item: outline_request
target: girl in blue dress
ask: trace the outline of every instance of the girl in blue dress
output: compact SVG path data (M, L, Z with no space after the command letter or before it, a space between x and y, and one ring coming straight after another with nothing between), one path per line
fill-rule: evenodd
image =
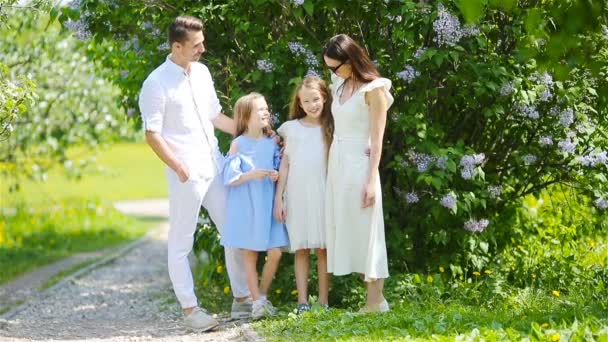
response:
M274 315L276 311L266 296L281 258L281 248L289 244L288 236L284 225L273 218L273 203L280 159L280 150L275 140L270 137L270 114L267 103L262 95L257 93L251 93L240 98L236 103L234 109L237 126L237 137L232 141L229 153L224 165L223 172L224 183L228 188L227 195L225 225L221 243L224 247L239 248L245 250L244 257L246 274L248 286L254 301L252 309L252 318L257 319L267 316ZM256 266L259 252L267 252L267 257L259 284Z

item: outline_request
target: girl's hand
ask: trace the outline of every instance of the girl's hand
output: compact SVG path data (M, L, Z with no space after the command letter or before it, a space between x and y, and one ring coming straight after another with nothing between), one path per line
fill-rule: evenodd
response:
M278 198L277 200L275 197L275 202L273 212L274 219L281 223L285 223L286 219L286 211L284 207L282 199Z
M366 208L371 207L375 204L376 198L375 183L371 182L369 182L364 186L363 193L363 201L362 208Z
M253 180L258 179L262 179L269 175L269 172L271 171L260 169L255 169L246 173L248 179Z
M269 176L271 180L271 181L276 182L278 180L279 176L279 172L275 170L270 170L269 172Z

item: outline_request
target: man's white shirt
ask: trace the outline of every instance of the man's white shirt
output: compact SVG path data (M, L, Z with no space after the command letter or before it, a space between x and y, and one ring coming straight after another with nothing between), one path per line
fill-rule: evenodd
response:
M139 105L145 130L159 133L165 140L177 158L187 165L192 175L203 175L216 166L221 167L222 157L218 148L218 142L215 136L212 120L216 118L222 110L209 70L204 64L197 62L191 62L189 73L183 68L172 61L169 55L164 63L152 72L144 82L142 88L139 99ZM217 165L211 165L214 158Z

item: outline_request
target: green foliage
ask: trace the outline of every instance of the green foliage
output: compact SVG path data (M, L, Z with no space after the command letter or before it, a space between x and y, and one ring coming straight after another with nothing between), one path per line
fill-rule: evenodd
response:
M95 201L85 200L73 200L65 202L56 202L40 207L33 207L29 204L21 203L12 209L6 208L0 211L0 267L3 271L0 276L0 283L4 283L14 277L38 266L42 266L75 253L93 251L112 246L132 240L142 235L149 227L149 223L130 218L111 207Z
M509 294L512 301L497 307L476 306L463 304L456 301L441 299L430 294L418 301L405 297L401 303L394 305L391 312L383 314L358 315L334 308L328 312L321 310L297 316L293 314L273 320L264 321L253 325L268 341L301 340L375 341L402 340L427 341L431 338L438 341L470 340L511 341L519 341L527 339L534 341L585 340L601 341L606 338L608 322L605 315L606 311L597 310L590 305L585 306L579 302L580 298L556 298L544 294L521 290Z
M73 175L79 175L78 170L92 162L87 155L72 159L68 158L67 149L78 146L93 148L129 135L131 130L124 122L124 116L114 103L119 91L110 82L95 76L96 65L88 60L83 45L62 29L58 22L36 11L12 10L6 25L0 26L0 51L4 65L0 67L2 78L0 82L0 100L2 107L0 114L1 128L7 134L0 135L0 173L7 182L3 184L3 191L17 191L20 180L25 178L44 180L49 169L58 163Z

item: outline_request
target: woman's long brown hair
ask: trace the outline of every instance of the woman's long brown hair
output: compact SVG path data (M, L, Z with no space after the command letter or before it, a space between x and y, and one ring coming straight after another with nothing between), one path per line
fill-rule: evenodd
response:
M234 108L234 117L237 126L236 131L236 135L237 137L241 135L247 131L249 121L251 116L254 109L253 105L254 101L261 98L264 99L264 96L255 92L253 92L239 98L236 102ZM268 138L271 133L271 128L269 123L269 126L263 128L263 132Z
M346 34L340 34L331 38L327 44L324 51L324 55L332 59L334 59L343 63L348 61L351 66L352 73L355 89L362 84L370 82L381 77L366 51L354 40ZM342 86L346 83L345 81Z
M334 122L331 110L332 97L325 82L320 78L316 76L306 76L299 86L294 91L290 105L290 109L289 116L291 120L306 118L306 113L302 107L299 93L304 88L316 90L320 93L324 101L322 112L320 118L321 128L322 130L326 153L326 159L328 156L329 148L331 145L333 139L334 127Z

